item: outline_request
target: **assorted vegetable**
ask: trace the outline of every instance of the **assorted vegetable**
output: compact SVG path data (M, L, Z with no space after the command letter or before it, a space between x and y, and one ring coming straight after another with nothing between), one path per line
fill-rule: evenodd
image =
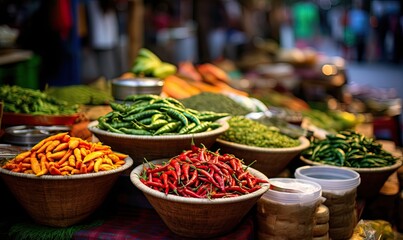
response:
M278 148L295 147L301 144L298 139L294 139L286 135L279 132L277 128L272 128L265 125L259 122L247 118L243 116L233 116L228 121L230 128L218 137L221 139L231 142L242 144L250 146L270 148Z
M125 164L125 159L128 155L115 152L111 150L110 146L104 145L97 143L88 142L80 138L72 137L66 132L53 135L42 140L29 150L21 153L4 164L2 168L7 169L13 172L18 172L30 174L35 174L36 176L49 175L69 175L90 173L115 169Z
M0 87L0 101L3 101L3 111L6 112L21 113L39 115L68 115L73 114L78 112L79 106L75 104L70 104L67 102L52 97L41 91L22 87L14 85L12 86L8 85L4 85Z
M214 152L208 150L205 146L199 147L192 144L191 149L183 152L179 155L167 161L160 164L152 164L151 162L143 164L143 169L140 175L140 181L151 188L166 194L173 194L184 197L203 198L225 198L239 196L253 192L261 188L261 183L268 183L266 180L258 178L250 173L247 166L243 166L243 161L230 154L225 154L221 155L218 151Z
M381 144L376 142L375 139L366 137L361 134L351 130L347 130L341 131L335 134L328 134L324 140L316 139L311 140L310 147L303 151L301 154L304 158L317 162L330 165L360 168L368 168L383 167L392 165L396 162L398 158L393 156L391 153L383 149Z
M137 76L144 76L160 78L162 79L168 76L175 74L177 70L176 66L172 64L167 62L163 62L157 55L148 49L142 47L139 51L137 56L133 63L131 71Z
M219 93L206 92L202 92L202 93L194 95L190 97L186 98L180 100L186 107L200 111L204 111L223 112L231 113L231 115L244 115L250 113L251 111L242 105L238 103L229 97L223 94Z
M97 89L97 88L85 85L69 85L71 86L51 87L46 89L45 93L54 98L67 102L71 104L90 105L102 105L107 104L114 100L112 95L111 95L110 91L106 90ZM74 97L72 97L72 93L74 93Z
M153 135L176 134L191 134L204 132L221 127L221 124L215 121L229 115L228 113L219 113L208 111L199 111L187 108L180 102L173 98L166 98L156 95L143 94L145 95L131 95L126 98L124 103L111 102L110 105L113 111L105 115L98 118L98 127L103 130L109 131L114 133L138 135Z

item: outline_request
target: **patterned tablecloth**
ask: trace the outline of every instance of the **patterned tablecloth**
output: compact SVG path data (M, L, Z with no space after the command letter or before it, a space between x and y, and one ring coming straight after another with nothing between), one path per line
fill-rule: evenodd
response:
M158 214L151 206L145 197L130 181L128 176L121 176L108 196L109 196L104 205L100 210L102 212L103 209L107 211L102 225L79 231L74 234L73 239L77 240L102 239L159 239L163 240L174 239L189 239L177 235L170 231ZM255 224L254 213L255 209L252 209L249 213L232 232L216 238L215 240L254 239Z

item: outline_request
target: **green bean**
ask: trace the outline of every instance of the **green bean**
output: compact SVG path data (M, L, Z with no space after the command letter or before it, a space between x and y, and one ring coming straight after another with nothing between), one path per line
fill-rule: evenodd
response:
M180 134L184 134L188 133L191 129L197 126L195 122L193 122L187 125L188 126L183 126L179 131L178 133Z
M175 110L176 109L168 108L163 108L168 115L177 120L181 121L184 126L187 126L188 124L188 120L185 115L180 112Z
M144 118L153 116L155 114L161 113L161 112L155 109L152 109L150 110L139 112L135 114L130 115L123 118L124 121L128 121L139 120L144 119Z
M151 132L148 131L143 129L139 129L125 128L120 128L119 130L124 133L126 134L137 135L151 135Z
M153 135L160 135L174 132L181 126L181 122L179 121L175 121L177 122L170 122L165 125L161 127L156 131L155 131Z

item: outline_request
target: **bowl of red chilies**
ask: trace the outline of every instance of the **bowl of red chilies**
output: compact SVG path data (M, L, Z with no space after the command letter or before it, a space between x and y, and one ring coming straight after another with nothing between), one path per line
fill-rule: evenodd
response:
M136 167L130 174L131 181L138 189L142 191L148 200L171 231L178 235L188 237L206 238L220 236L233 230L250 210L256 202L269 188L269 180L263 173L243 164L243 161L231 154L220 154L218 150L214 152L209 150L204 146L198 147L191 144L191 149L184 151L178 155L169 159L156 160L144 163Z

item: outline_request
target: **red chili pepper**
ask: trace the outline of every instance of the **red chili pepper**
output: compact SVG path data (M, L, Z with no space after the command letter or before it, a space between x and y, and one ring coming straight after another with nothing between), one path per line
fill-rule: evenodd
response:
M152 168L147 169L147 172L155 173L167 170L167 169L169 166L169 164L167 164L165 165L151 169Z
M235 159L233 157L229 162L232 168L235 172L238 172L238 165Z
M159 182L145 181L144 184L150 187L154 187L164 189L164 185L163 184Z
M249 189L248 192L250 193L258 190L262 188L260 185L255 185L254 187Z
M228 186L230 187L226 187L225 189L228 193L229 192L235 191L243 194L249 193L248 192L246 189L242 188L239 186Z
M213 168L213 170L221 175L223 175L222 171L221 170L216 164L212 163L210 163L209 166L212 170Z
M178 193L177 186L171 182L168 182L169 187L174 193L178 195Z
M244 171L246 172L243 172L237 176L238 180L242 180L242 179L246 178L249 173L250 172Z
M175 169L178 183L180 181L181 173L181 167L179 163L176 159L171 159L170 163L171 167L172 165Z
M192 197L198 198L202 198L204 197L197 194L188 188L186 186L183 190L184 193Z
M198 152L200 148L198 147L193 143L191 145L191 150L195 153L197 153Z
M168 178L168 176L165 172L161 174L162 181L163 185L163 187L165 190L165 194L167 195L169 191Z
M219 187L221 191L225 192L225 188L224 184L225 186L224 180L218 173L214 173L214 176L213 174L215 181L216 179L219 185Z
M174 182L178 182L178 177L175 171L174 170L171 170L164 172L165 174L172 177L174 181Z
M208 188L207 184L203 184L199 186L196 192L196 194L201 195L205 194L206 192L207 194L207 188Z
M219 184L214 180L213 176L212 176L206 171L202 169L198 169L198 171L202 174L207 177L207 180L213 184L215 186L219 188L220 188Z
M182 171L184 179L184 180L189 181L189 174L190 164L186 163L185 163L183 164L182 165Z
M189 157L192 152L192 150L188 150L183 152L178 156L178 157L180 161L184 161L189 162L190 158L189 160Z
M185 186L189 186L196 182L196 181L198 177L198 171L195 169L192 174L192 176L189 181L185 184Z
M161 179L158 177L153 177L151 181L154 182L162 183Z
M268 183L268 181L264 179L258 178L254 178L254 182L255 180L256 184L261 183Z
M251 188L253 188L255 185L255 183L251 177L249 177L245 180L247 180L247 185Z

